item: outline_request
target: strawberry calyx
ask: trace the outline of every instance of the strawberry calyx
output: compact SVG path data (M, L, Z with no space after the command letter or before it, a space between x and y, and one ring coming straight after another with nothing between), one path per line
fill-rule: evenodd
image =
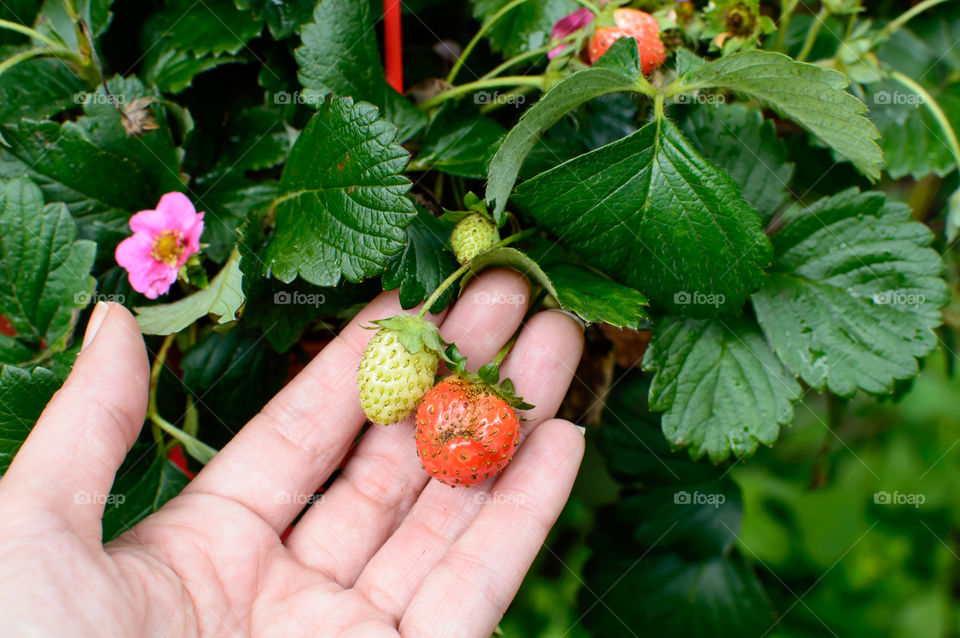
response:
M500 380L500 361L496 360L481 367L476 374L466 370L466 359L454 344L449 344L441 356L451 373L494 394L516 410L529 410L536 406L524 401L522 397L517 395L512 381L508 378Z
M396 333L396 338L406 351L412 354L416 354L424 350L432 352L442 357L448 344L441 338L437 326L429 321L418 316L405 313L400 313L392 317L372 321L373 326L365 326L365 328L373 330L382 329L390 330Z

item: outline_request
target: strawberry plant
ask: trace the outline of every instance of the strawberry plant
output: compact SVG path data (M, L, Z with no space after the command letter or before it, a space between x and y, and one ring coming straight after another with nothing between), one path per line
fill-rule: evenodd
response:
M113 538L170 499L376 294L393 290L406 312L372 321L355 391L371 427L409 428L426 473L460 490L493 479L523 447L523 422L534 408L500 371L516 337L489 361L468 361L433 323L486 269L510 269L528 279L529 297L473 299L476 304L560 310L585 326L587 348L560 414L587 428L588 454L572 501L502 626L507 635L601 636L664 632L695 636L921 635L897 608L909 604L917 615L954 601L958 508L941 502L926 537L909 535L873 509L886 501L843 501L844 494L898 494L898 472L881 463L931 434L893 434L876 424L907 406L937 405L936 388L956 398L957 238L960 231L960 10L948 1L756 0L410 0L384 10L379 3L351 0L129 2L121 0L45 0L0 6L0 476L73 366L95 302L116 301L134 310L152 360L147 425L117 478L104 518L104 538ZM842 557L881 533L903 543L883 556L906 585L895 593L876 570L845 565ZM933 467L950 462L951 441L936 440L906 472L952 484ZM838 547L814 531L852 512ZM813 492L845 504L812 513ZM808 594L823 579L843 604Z

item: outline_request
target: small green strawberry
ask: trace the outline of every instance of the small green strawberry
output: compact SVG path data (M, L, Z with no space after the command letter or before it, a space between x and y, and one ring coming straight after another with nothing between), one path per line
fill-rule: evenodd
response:
M480 213L472 213L458 222L451 233L450 244L459 263L464 264L493 246L500 239L497 227L488 217Z
M442 347L436 326L425 320L405 314L378 321L379 330L368 343L360 363L358 381L361 408L373 424L389 425L401 421L413 413L421 399L433 384L438 366L438 352Z

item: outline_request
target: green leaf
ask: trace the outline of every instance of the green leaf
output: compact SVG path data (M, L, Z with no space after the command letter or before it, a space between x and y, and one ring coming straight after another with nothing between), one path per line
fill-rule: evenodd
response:
M205 0L198 2L187 0L173 0L165 3L162 9L151 14L144 27L144 76L147 82L155 84L164 92L179 93L190 85L196 75L222 64L244 61L236 55L262 30L262 24L250 11L238 9L231 0Z
M224 54L213 56L205 56L198 58L192 53L182 50L158 49L156 53L144 62L143 78L149 83L155 85L164 93L176 94L181 92L190 86L196 76L206 71L225 64L244 62L242 58L236 56Z
M411 169L422 168L433 168L441 172L461 177L481 179L486 176L488 163L501 138L506 131L502 126L488 118L470 113L463 102L456 105L448 103L441 108L431 121L424 135L418 157L411 165Z
M237 7L252 10L256 19L267 24L274 38L280 40L288 37L299 30L300 26L309 20L315 3L311 0L288 0L280 2L273 0L234 0Z
M165 335L178 332L202 317L209 314L217 317L216 325L221 325L234 321L244 301L244 295L242 291L242 275L239 264L239 254L235 251L219 273L210 281L209 286L175 302L135 308L137 321L143 333Z
M38 12L41 7L37 0L5 0L0 6L0 18L9 21L27 26L33 25ZM0 45L17 44L26 44L30 41L28 36L12 31L0 28Z
M810 64L797 62L782 54L753 50L722 57L680 78L667 92L670 96L706 88L722 88L746 94L764 103L784 116L794 120L808 129L840 156L852 162L860 172L874 180L879 178L883 157L876 140L880 137L877 129L863 114L868 109L857 98L843 90L848 84L847 77L837 71Z
M203 250L207 256L219 263L227 258L237 241L237 229L241 222L251 211L266 212L276 195L278 184L273 181L252 181L231 171L223 173L213 173L197 180L193 190L197 195L195 204L198 210L206 211L203 241L209 246Z
M563 263L544 267L556 290L558 300L563 308L575 313L587 322L607 323L621 328L640 329L649 317L646 312L647 298L638 291L618 283L598 273L576 265Z
M269 273L281 281L289 282L299 275L311 283L322 286L335 286L343 277L352 282L379 275L386 269L388 258L402 251L406 238L404 230L415 218L415 207L406 196L411 182L402 174L408 160L408 153L394 142L395 132L391 125L379 118L375 107L346 98L330 96L301 133L284 168L276 203L276 227L265 256Z
M707 454L713 463L719 463L732 454L741 457L753 455L760 443L771 447L778 437L780 426L790 424L793 419L792 402L800 396L800 387L776 357L753 322L735 318L703 320L668 317L661 321L644 356L643 369L655 373L650 389L650 409L663 412L662 427L667 440L674 446L688 448L691 458L698 459Z
M537 103L527 110L503 140L490 162L486 198L496 220L500 223L508 200L524 160L534 147L540 135L563 117L568 112L591 99L614 92L635 91L651 96L654 90L636 69L600 65L573 74L550 88ZM622 38L614 43L607 55L615 54L618 48L630 47L633 43L627 38ZM633 55L636 59L636 47L632 45Z
M382 279L384 291L399 288L400 305L405 309L412 308L427 298L458 266L454 257L447 248L447 242L453 225L444 222L421 209L416 218L406 229L407 241L403 251L390 259ZM454 288L451 286L437 299L430 311L436 313L446 307L453 299Z
M249 215L241 228L238 247L241 257L241 269L243 273L244 309L239 327L258 328L276 352L285 352L297 343L310 324L322 316L342 318L354 316L357 304L363 305L371 299L380 287L379 282L371 281L367 284L320 288L298 279L289 284L284 284L274 279L265 279L261 274L264 267L262 257L263 235L262 222L256 214ZM324 335L330 326L324 326Z
M183 384L204 409L231 423L242 423L251 418L262 408L267 399L279 390L286 378L287 358L275 352L261 335L238 328L224 334L211 331L184 354L180 364L183 371Z
M908 176L919 179L933 173L942 177L954 169L955 162L945 135L920 96L891 80L884 80L866 88L866 102L871 105L871 119L881 132L881 144L886 160L885 169L891 178L898 179ZM935 87L932 91L939 105L956 128L960 122L960 85L954 84L946 87Z
M532 282L542 287L555 298L562 308L578 315L586 322L600 322L622 327L637 327L648 318L645 311L646 299L641 293L579 266L561 263L550 266L549 274L529 255L510 247L499 247L486 251L472 260L468 271L461 280L460 285L462 291L473 277L489 267L508 267L524 275ZM552 278L554 272L558 277L556 283Z
M262 25L249 11L238 9L231 0L204 0L200 2L189 0L168 0L160 11L153 12L144 28L144 48L148 60L165 51L187 51L198 57L205 55L236 54L244 48L248 41L257 36L262 29Z
M78 42L77 29L67 10L64 0L45 0L36 21L37 29L42 33L49 35L64 42L69 49L78 50ZM98 36L105 31L113 16L109 10L112 0L74 0L73 4L79 18L84 21L94 37Z
M716 555L703 560L690 560L673 553L648 552L624 546L621 539L607 535L596 535L587 541L595 553L584 569L584 578L591 586L580 591L580 607L585 611L581 621L595 636L617 636L627 634L626 628L642 627L645 635L670 635L688 638L712 638L716 636L760 636L771 628L775 618L763 586L740 555ZM597 593L603 593L603 604L597 604Z
M273 167L283 163L291 147L291 138L286 125L278 110L266 107L257 107L243 110L231 121L229 139L220 161L226 172L231 171L260 170Z
M29 180L23 179L8 183L0 192L0 314L5 315L17 332L17 340L34 352L63 349L74 324L78 310L86 305L95 283L90 274L97 246L88 240L77 240L76 224L63 204L44 205L40 189Z
M398 128L398 140L402 142L410 138L426 124L426 117L414 106L387 84L377 45L375 28L369 2L350 0L319 0L313 14L313 22L303 26L301 34L303 45L294 52L300 69L299 76L307 101L321 103L321 98L331 92L370 102L383 109L383 117Z
M33 59L18 64L0 74L0 123L14 124L23 118L34 119L41 119L75 106L78 98L86 88L86 84L68 67L61 60L43 59Z
M0 365L0 476L5 474L13 458L32 429L44 408L62 384L62 380L50 370L39 367L28 370L9 365Z
M742 514L742 502L739 488L733 481L713 478L700 482L675 482L654 486L636 495L622 497L617 505L618 521L632 528L634 541L645 547L673 547L687 555L705 555L727 553L736 545Z
M184 190L179 173L179 158L162 110L157 103L149 106L160 128L137 138L128 136L123 127L120 113L102 87L85 97L84 114L74 122L35 121L23 120L16 126L0 126L0 133L8 145L0 148L0 178L13 179L26 175L40 186L46 201L64 202L77 220L81 237L97 240L101 252L110 253L113 245L129 233L127 223L131 212L153 207L165 192ZM109 80L110 90L120 105L130 105L137 98L154 96L134 77Z
M185 474L170 461L152 452L143 445L137 445L131 450L117 474L117 478L106 503L103 519L103 541L108 541L128 530L141 520L156 511L164 504L178 494L186 486L189 481Z
M682 129L692 144L711 162L724 171L740 186L743 198L758 211L766 224L787 199L794 166L788 162L786 145L777 138L773 123L764 120L761 111L740 104L695 107L683 122Z
M551 29L559 19L577 9L579 5L572 0L529 0L505 13L486 33L493 48L502 52L508 58L545 45L549 42ZM512 0L473 0L473 16L485 22Z
M782 227L773 238L775 253L774 271L752 299L761 326L783 363L816 390L826 389L841 396L850 396L859 388L874 394L893 392L895 380L910 378L918 373L917 359L937 346L934 330L942 321L940 310L948 300L948 289L941 278L942 264L936 252L928 247L934 236L923 224L911 221L911 211L906 205L886 202L882 193L851 189L824 199L805 209L796 209L784 216Z
M643 292L662 310L707 317L722 311L739 311L748 295L759 285L763 268L769 263L770 245L762 231L757 213L744 201L734 181L701 157L669 120L652 122L633 135L567 162L519 185L513 201L592 265Z

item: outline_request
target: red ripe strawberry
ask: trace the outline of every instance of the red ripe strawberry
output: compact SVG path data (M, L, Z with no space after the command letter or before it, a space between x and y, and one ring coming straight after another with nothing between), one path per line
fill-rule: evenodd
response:
M498 473L512 460L515 447L519 444L519 422L515 411L508 403L485 387L456 376L450 376L440 381L424 396L417 411L417 430L415 435L418 454L425 470L432 476L451 486L476 484Z
M597 27L589 42L588 55L591 64L595 64L617 39L628 36L634 37L637 43L642 73L648 74L662 65L666 58L665 48L660 38L658 21L646 12L632 9L618 9L613 12L616 27Z

